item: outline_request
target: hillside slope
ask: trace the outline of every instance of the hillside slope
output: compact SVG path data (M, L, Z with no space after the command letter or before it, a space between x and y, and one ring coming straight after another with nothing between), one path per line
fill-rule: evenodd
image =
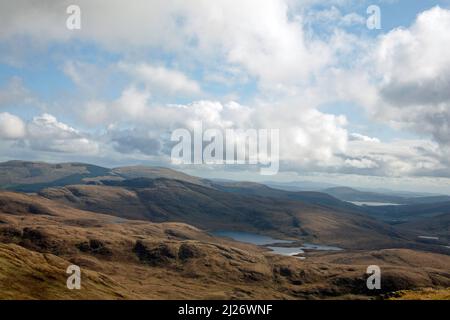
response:
M401 244L406 241L402 234L390 226L366 216L349 212L333 210L327 207L309 204L304 202L282 198L256 196L224 191L176 180L166 179L145 179L141 178L121 181L110 181L108 186L78 185L46 189L40 192L41 196L81 209L109 214L124 218L141 219L157 222L172 221L188 223L209 230L237 230L274 235L280 237L302 238L309 241L352 248L371 248L390 247Z
M402 224L398 226L404 230L416 233L417 236L433 237L437 237L446 244L450 244L450 212L442 214L428 218L424 218L407 222Z
M39 196L0 191L0 201L5 204L0 209L0 298L47 299L221 299L314 299L335 297L366 299L375 293L367 291L365 284L365 268L370 259L355 261L343 258L330 258L310 256L305 260L273 254L260 247L213 237L197 228L182 223L154 223L143 221L119 219L112 216L78 210ZM415 259L414 272L403 276L405 268L411 268L411 262L401 264L404 254L389 251L390 260L386 262L384 277L392 279L392 283L378 294L394 291L431 287L438 288L450 286L450 277L447 266L449 257L439 255L407 252L406 256ZM70 263L82 267L82 290L72 291L65 287L66 279L65 270ZM384 256L386 251L375 251L367 256Z
M52 164L41 162L13 161L0 163L0 188L26 192L35 192L47 187L56 186L61 186L69 184L83 183L83 179L103 176L107 176L111 174L109 169L93 165L80 163L70 163Z

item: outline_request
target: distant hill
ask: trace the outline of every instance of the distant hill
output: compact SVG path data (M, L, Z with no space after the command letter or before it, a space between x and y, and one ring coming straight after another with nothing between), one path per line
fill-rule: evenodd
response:
M61 186L71 184L83 183L83 179L93 177L109 175L110 171L109 169L93 165L80 163L70 163L52 164L41 162L13 161L0 163L0 188L11 190L26 192L35 192L47 187L56 186Z
M337 187L337 185L329 183L318 182L308 181L301 181L283 182L279 182L267 181L262 183L273 188L289 191L321 191L325 189L330 188Z
M349 212L362 213L363 211L359 206L352 204L325 193L313 191L290 191L277 189L266 185L250 182L222 182L212 184L213 187L223 191L241 194L282 199L301 201L309 204L318 205L336 210L340 210Z
M189 175L172 169L161 167L137 166L129 166L125 167L120 167L112 169L113 173L126 179L145 178L154 179L158 178L162 178L178 180L200 185L209 185L209 182L207 180Z
M4 189L25 192L36 192L45 188L75 184L97 184L102 180L120 180L138 178L164 178L173 179L190 182L195 184L204 185L203 179L191 176L168 168L158 167L134 166L122 167L111 169L89 164L79 163L67 163L51 164L43 162L38 162L18 161L17 160L0 163L0 189Z
M323 192L333 196L339 199L344 201L355 202L368 202L381 203L404 204L425 204L443 202L450 201L450 196L442 195L414 197L408 196L402 196L390 194L362 191L355 189L347 187L335 187L323 190Z
M366 207L365 209L368 214L378 219L386 221L399 222L403 222L416 220L426 218L430 218L438 216L442 214L450 213L450 202L438 202L436 203L428 203L404 205L392 206L382 206Z
M393 203L400 204L404 203L405 198L397 196L393 196L379 193L360 191L352 188L346 187L336 187L332 188L329 188L322 191L344 201L372 202L376 202Z

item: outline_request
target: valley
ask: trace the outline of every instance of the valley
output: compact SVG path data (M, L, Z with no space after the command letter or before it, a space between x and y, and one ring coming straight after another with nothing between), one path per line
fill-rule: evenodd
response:
M80 164L53 165L41 163L8 162L0 165L3 187L0 195L0 298L5 299L334 299L368 299L390 297L405 298L433 290L440 292L450 287L450 256L447 214L440 211L420 215L400 224L377 218L377 213L317 191L286 191L259 184L242 182L220 182L193 177L167 168L147 167L129 167L110 169ZM377 293L366 288L366 268L370 265L379 265L383 271L383 287ZM72 264L80 266L82 273L82 290L67 290L65 269ZM418 238L438 234L439 242ZM403 204L401 214L409 216ZM446 208L437 204L434 208Z

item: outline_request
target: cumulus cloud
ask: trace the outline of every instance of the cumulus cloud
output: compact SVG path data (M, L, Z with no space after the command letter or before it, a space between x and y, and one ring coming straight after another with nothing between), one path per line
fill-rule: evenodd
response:
M11 139L11 140L23 138L26 134L25 124L20 118L11 114L5 112L0 114L0 139Z
M398 127L410 129L420 133L431 135L437 142L446 147L450 146L450 47L445 44L450 43L450 35L448 31L450 27L450 10L435 7L420 14L411 27L396 29L381 37L374 55L377 73L381 80L378 89L378 98L373 101L373 111L379 119L385 120Z
M448 166L443 159L443 155L436 143L424 140L411 140L399 139L389 142L372 141L363 139L350 141L346 153L341 156L345 165L340 171L344 173L361 174L365 175L398 177L405 176L432 176L441 175L443 170ZM449 177L449 174L444 175Z
M442 45L450 41L450 35L446 32L450 27L450 11L439 7L436 7L420 14L412 26L406 29L400 28L392 31L382 37L376 54L378 67L383 76L384 87L390 87L393 91L398 86L403 90L410 88L405 92L407 96L414 94L414 90L420 89L424 82L427 89L435 87L438 91L444 87L439 83L443 81L448 82L450 63L450 47ZM448 96L431 97L433 90L426 90L419 96L435 103L443 102L448 100ZM409 102L400 99L401 104L421 103L422 100L413 99ZM398 97L392 95L391 98L396 102ZM432 86L427 82L432 82ZM434 92L435 94L444 92Z
M347 132L345 128L347 122L345 117L326 114L320 112L311 107L306 107L294 101L277 104L246 106L233 101L226 103L217 101L201 100L186 104L151 104L147 92L134 88L127 88L118 99L110 102L100 101L90 102L86 105L85 114L89 121L98 120L97 125L102 125L110 129L109 139L114 143L116 151L125 152L138 151L144 154L156 154L158 150L170 142L170 133L174 130L180 128L191 130L201 122L204 129L217 129L223 131L227 129L280 129L280 157L282 161L300 165L311 163L327 165L335 160L335 154L344 152L347 144Z
M420 14L410 27L395 29L381 36L372 44L364 42L359 48L356 63L350 69L336 68L328 73L323 86L327 95L338 97L341 100L356 103L365 108L370 119L387 125L399 130L405 130L425 139L431 138L433 141L404 139L391 142L383 142L376 138L363 136L357 133L350 133L347 150L341 157L345 163L337 165L339 172L386 176L448 176L449 169L450 139L450 50L445 44L450 40L447 30L450 26L450 10L435 7Z
M57 152L86 154L98 152L98 145L87 137L72 127L59 121L53 116L49 114L42 114L44 115L34 117L32 121L27 124L27 142L32 149L37 150Z
M34 117L31 122L26 123L20 118L14 115L7 113L0 113L0 139L19 142L20 147L26 147L38 151L60 152L64 153L95 154L98 150L98 144L90 139L87 135L83 134L77 130L59 121L53 116L49 114L44 114Z
M85 123L92 126L113 124L118 121L123 122L146 119L150 116L148 106L148 101L150 97L150 93L147 91L140 90L134 86L129 87L124 89L119 98L113 101L107 102L100 100L89 100L81 110L80 116Z

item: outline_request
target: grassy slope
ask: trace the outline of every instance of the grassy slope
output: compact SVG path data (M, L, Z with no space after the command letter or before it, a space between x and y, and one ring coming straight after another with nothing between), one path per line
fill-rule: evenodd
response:
M123 299L127 298L130 299L138 297L106 275L90 270L83 270L82 277L82 290L69 290L66 286L67 275L65 272L66 268L73 263L52 254L35 252L14 244L0 244L0 295L2 299Z
M450 288L437 289L429 288L422 288L424 289L410 290L404 290L392 293L393 294L388 295L388 299L393 300L450 300Z

